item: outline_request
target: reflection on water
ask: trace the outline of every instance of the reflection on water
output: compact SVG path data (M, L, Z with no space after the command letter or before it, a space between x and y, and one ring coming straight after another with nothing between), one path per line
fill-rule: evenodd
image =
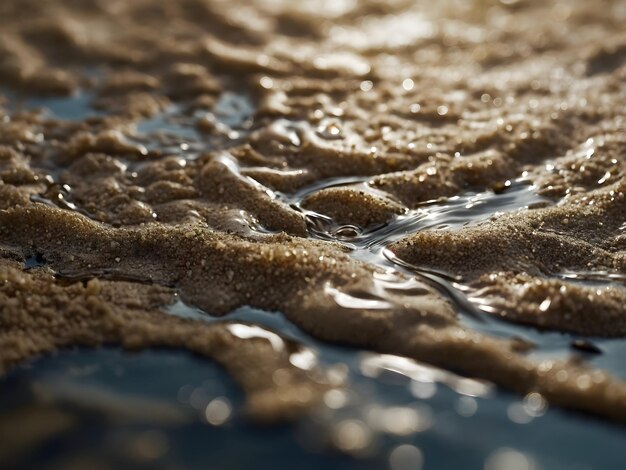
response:
M227 327L228 331L233 335L241 339L262 338L267 340L277 352L284 349L284 344L281 338L274 333L254 325L236 324L229 324Z
M537 194L534 186L520 180L508 188L505 192L498 194L491 191L467 194L424 203L416 209L395 217L391 222L380 226L363 230L357 227L350 226L348 231L354 234L348 238L341 236L345 231L345 226L339 226L329 217L309 211L301 209L309 219L311 235L316 238L343 242L352 247L374 249L383 247L405 236L424 230L439 230L469 226L507 213L526 209L540 204L545 205L552 202L548 199ZM296 206L308 195L319 190L331 187L344 186L364 180L359 178L340 178L315 184L312 188L305 188L288 200Z
M249 120L254 113L255 109L250 99L246 96L230 91L225 91L220 96L212 111L214 115L219 121L232 129L239 129L249 126Z
M489 395L493 387L490 383L462 377L456 375L450 372L422 364L410 359L391 355L377 354L373 354L364 358L361 362L361 372L365 375L371 377L377 377L387 371L396 373L418 382L431 384L438 383L444 384L459 394L474 397L480 396L484 397Z
M201 110L189 111L178 105L171 105L165 111L150 118L139 122L132 137L136 141L146 145L149 151L164 154L168 153L182 156L187 159L193 160L201 153L210 150L230 147L239 142L241 137L247 133L251 125L254 108L249 97L227 91L222 93L216 103L211 110Z
M92 107L94 96L90 91L80 90L70 97L33 97L23 98L19 95L9 92L2 92L8 99L9 107L16 111L40 109L44 112L44 116L51 118L67 121L79 121L91 116L97 116L103 114Z
M620 468L624 434L622 428L548 408L537 393L518 399L480 384L403 358L376 355L357 350L318 344L305 338L324 364L348 375L349 388L331 390L324 398L324 408L310 418L288 425L267 428L251 425L241 413L243 396L225 373L209 361L178 351L156 350L130 354L111 349L66 351L19 368L0 380L0 429L27 429L25 436L12 436L12 448L2 447L4 463L15 459L32 468L45 463L64 467L77 460L87 465L172 467L255 468L262 458L263 468L371 468L409 468L456 469L460 460L465 468L514 468L502 465L524 460L544 469L589 468ZM271 317L274 324L278 316L240 309L239 316Z
M543 468L568 468L577 463L585 462L594 467L604 460L586 444L588 438L602 447L623 441L623 429L550 408L540 394L532 393L521 399L494 389L490 384L470 379L402 357L378 354L321 343L298 330L280 314L272 314L242 307L224 319L204 315L205 321L232 321L260 325L308 348L316 355L320 364L330 370L348 373L349 387L345 390L332 390L325 398L326 411L320 413L310 422L299 423L308 439L319 441L322 434L328 437L325 449L337 448L366 462L390 454L400 445L411 445L422 452L425 468L457 468L447 454L459 455L457 445L473 456L468 459L480 468L480 461L501 462L496 456L510 451L516 459L521 455ZM528 336L537 342L536 358L568 354L572 336L559 333L543 333L521 326L505 324L507 336ZM595 365L623 374L624 341L600 340L600 344L623 345L615 354L603 355L588 359ZM581 445L574 454L567 452L560 453L550 445L552 432L563 432ZM178 315L201 316L201 312L178 301L173 307ZM568 441L559 439L557 445L568 448ZM320 450L307 440L302 445ZM614 433L608 442L604 437L605 433ZM409 444L403 444L405 436L410 436Z

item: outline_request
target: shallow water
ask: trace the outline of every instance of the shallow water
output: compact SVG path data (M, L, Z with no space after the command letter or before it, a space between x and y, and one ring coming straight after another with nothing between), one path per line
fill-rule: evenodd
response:
M348 376L349 389L326 397L326 407L309 419L269 430L251 425L241 413L242 394L217 365L180 351L155 350L132 355L112 349L66 351L18 368L0 381L2 422L19 424L30 408L60 411L72 424L59 432L43 436L20 460L31 467L53 461L63 465L77 457L119 464L249 467L261 461L271 468L320 468L321 464L335 468L417 468L401 462L422 463L423 468L620 468L626 436L623 428L565 411L547 408L541 401L523 400L484 384L406 359L321 343L303 333L280 315L243 307L220 319L178 301L169 308L171 315L257 327L270 341L274 334L302 345L322 367ZM591 363L626 379L626 341L588 338L602 353L595 354L572 348L576 335L546 332L497 320L481 311L481 302L457 278L422 267L410 266L394 258L384 247L403 236L422 230L452 229L484 221L503 213L556 202L537 195L530 183L516 180L498 195L489 190L426 203L382 226L363 228L337 225L328 217L305 210L299 205L307 195L326 187L367 183L368 177L330 179L290 194L270 193L306 215L311 237L344 244L355 258L377 265L385 271L379 278L377 297L360 300L337 291L334 299L356 308L384 305L386 289L413 291L418 283L396 279L399 272L435 286L453 301L464 324L499 337L523 337L536 345L531 355L539 358L581 355ZM224 140L206 140L194 125L199 116L189 117L176 108L138 124L134 135L126 136L146 146L147 151L173 151L193 160L200 152L230 146L237 136L228 132L248 132L251 110L249 101L231 93L211 112L226 128ZM29 105L48 106L50 115L60 119L81 119L91 111L85 94L78 100L37 100ZM623 283L623 279L606 273L561 273L564 278L597 284ZM46 261L36 256L26 260L25 269L41 266ZM159 409L171 422L153 422Z
M545 408L541 402L524 401L506 393L464 382L452 374L394 356L376 355L362 351L320 344L298 332L280 316L243 308L234 313L232 318L271 327L317 351L320 362L348 374L349 390L325 397L328 407L312 418L267 429L250 424L241 413L242 395L226 374L211 362L180 351L156 350L133 354L111 349L65 351L24 366L0 380L0 390L4 398L0 410L7 424L35 405L41 418L49 415L52 408L71 418L72 426L36 445L23 461L31 466L57 462L61 465L76 458L122 465L155 465L159 468L174 464L196 467L248 467L263 462L260 468L301 468L415 468L416 455L424 468L456 469L461 461L464 468L481 468L499 457L511 468L516 461L525 463L521 468L567 469L620 468L624 439L622 428L561 410ZM412 455L412 466L397 466L398 453ZM347 446L341 435L357 435L358 446ZM217 418L206 410L215 410L217 402L224 410Z
M201 153L216 148L227 148L235 144L249 130L253 108L251 100L247 97L230 92L224 92L211 110L197 110L188 115L185 109L177 105L170 105L164 112L138 122L136 126L136 132L129 138L145 146L148 151L180 155L186 159L193 160ZM201 131L202 122L208 123L218 131L218 137L204 133Z
M79 121L91 116L97 116L103 114L92 106L94 95L87 91L79 91L69 98L65 97L32 97L24 98L18 94L2 90L2 94L8 98L8 103L10 108L18 112L24 110L41 109L46 117L67 121Z
M293 196L281 195L283 199L303 211L309 219L312 236L320 239L336 241L358 248L366 248L370 250L387 245L408 235L423 230L437 230L463 227L473 225L509 212L513 212L532 207L549 205L553 201L537 194L533 185L523 180L510 183L506 191L496 195L493 191L469 192L460 196L424 202L416 209L395 217L391 222L377 227L363 229L353 226L344 226L334 223L329 217L299 208L300 204L305 197L319 190L331 187L345 186L366 181L366 178L338 178L325 181L299 191ZM343 235L348 232L350 236Z

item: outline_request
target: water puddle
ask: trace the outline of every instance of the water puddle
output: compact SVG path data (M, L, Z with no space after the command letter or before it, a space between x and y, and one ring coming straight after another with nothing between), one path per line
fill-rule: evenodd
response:
M151 152L179 155L191 160L195 159L200 153L217 149L225 149L239 143L242 137L249 133L253 122L254 106L250 98L230 91L223 92L211 110L187 110L178 105L172 105L163 112L151 118L138 122L135 131L131 137L135 141L144 145Z
M315 126L306 121L297 121L281 118L272 122L267 128L258 132L252 136L253 140L274 140L285 146L300 147L307 143L313 143L317 145L326 146L334 141L342 140L342 145L350 145L354 148L363 147L363 141L354 134L345 135L338 122L333 119L324 119Z
M212 110L213 115L222 123L232 129L242 129L251 127L251 120L255 111L255 107L249 97L230 91L225 91L220 97Z
M609 285L613 285L619 287L626 287L626 275L619 273L604 271L563 271L554 275L557 277L571 282L580 283L590 286L595 286L600 287Z
M161 464L224 467L257 465L259 459L272 468L292 468L297 461L299 468L394 468L400 455L407 457L411 465L403 468L457 469L460 458L468 468L479 468L504 454L524 459L539 469L566 469L578 464L594 468L619 467L623 440L620 428L553 409L534 393L521 400L495 390L489 385L400 357L323 344L298 331L280 315L243 307L220 321L177 303L171 310L192 318L200 313L205 320L227 322L238 336L267 339L280 349L287 340L297 342L305 353L294 354L293 360L305 369L314 363L341 377L349 386L328 391L319 412L304 420L268 429L250 424L242 413L243 396L224 371L211 362L183 352L158 349L132 354L108 348L97 350L70 350L23 365L1 380L0 426L23 426L32 412L49 421L55 432L53 441L44 433L32 432L30 441L8 455L32 466L56 461L62 468L79 454L88 462L97 457L99 463L115 462L127 466ZM585 446L570 446L574 437L585 442ZM167 370L167 380L153 380ZM211 453L202 451L210 441ZM53 444L67 442L72 446Z
M96 116L102 116L101 112L97 110L92 106L94 98L93 93L84 90L76 92L72 97L32 97L24 98L15 93L4 91L1 92L8 100L8 108L13 112L30 111L38 109L42 110L44 117L51 119L56 119L64 121L80 121L86 118Z
M181 109L177 106L172 106L165 111L151 118L139 122L136 126L137 134L143 137L146 142L151 142L153 148L160 148L159 145L164 145L167 152L169 141L180 141L178 146L187 141L197 141L201 139L200 135L193 125L193 120L187 116L181 115Z
M28 257L24 260L24 269L27 270L31 269L45 266L45 261L42 254L41 253L37 253L33 255Z

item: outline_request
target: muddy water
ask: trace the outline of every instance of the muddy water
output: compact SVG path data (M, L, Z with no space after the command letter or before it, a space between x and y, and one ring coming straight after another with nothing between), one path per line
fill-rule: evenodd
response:
M219 319L178 299L167 310L172 315L226 324L232 333L242 338L262 338L271 343L289 341L297 346L290 360L302 369L318 364L350 384L345 389L328 391L321 411L295 423L275 428L271 434L248 423L241 414L242 396L218 367L184 353L158 350L136 355L123 354L114 349L65 351L14 371L0 382L5 423L18 423L34 411L50 414L50 432L32 433L38 451L20 458L30 465L56 461L62 467L74 459L87 463L97 459L113 464L160 464L248 466L262 458L271 467L292 468L293 462L316 469L321 465L361 468L458 468L459 458L468 467L511 468L611 468L620 465L625 433L621 428L549 407L540 396L521 400L487 383L470 379L405 358L340 347L316 341L278 314L243 307ZM425 280L451 301L464 324L493 336L522 338L535 346L530 357L545 358L578 356L625 379L626 340L588 339L569 334L544 332L503 322L485 313L490 311L477 290L467 286L462 277L397 259L387 248L390 243L414 233L474 226L508 213L559 203L540 194L526 180L508 181L502 190L471 193L424 202L384 223L367 227L335 224L330 217L302 208L304 199L322 189L358 185L372 191L365 177L332 178L292 192L268 193L304 215L310 238L339 243L356 259L379 267L373 291L359 297L328 287L336 303L348 309L387 309L389 292L419 293ZM140 123L124 137L146 147L146 152L164 151L189 160L224 142L206 141L195 127L195 120L175 109ZM236 140L239 132L248 132L249 109L245 99L231 95L214 116L227 128L225 141ZM91 110L73 99L31 104L47 106L51 114L62 119L82 119ZM562 272L562 277L593 286L622 284L622 277L606 272ZM62 202L35 195L33 200L73 211L70 193ZM198 452L198 442L218 442L210 456ZM273 232L259 223L249 223L249 230L261 236ZM30 269L46 264L39 255L26 259L25 268ZM292 140L292 127L283 125L277 132ZM155 383L160 370L174 371ZM231 172L239 174L237 164L230 160Z

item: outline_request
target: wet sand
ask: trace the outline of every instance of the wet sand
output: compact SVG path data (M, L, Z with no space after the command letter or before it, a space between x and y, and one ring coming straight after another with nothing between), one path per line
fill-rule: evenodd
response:
M162 346L187 348L222 363L247 393L251 416L267 420L290 418L316 404L333 384L319 368L303 370L288 361L297 346L276 348L268 338L241 339L227 326L177 319L166 313L175 296L211 315L225 315L242 305L280 312L301 329L322 340L406 356L492 382L522 395L539 391L550 403L626 421L626 383L573 360L532 360L526 356L532 345L475 331L461 322L455 300L422 280L421 270L441 271L466 287L484 314L541 328L592 336L623 337L626 331L624 316L624 108L626 101L623 24L626 13L622 2L448 2L418 6L410 2L329 2L325 10L312 2L143 2L67 2L4 2L0 8L0 78L7 97L0 122L0 250L1 294L0 371L5 372L20 362L67 346L112 343L135 348ZM510 185L531 183L543 202L492 216L468 226L412 230L379 240L398 261L394 267L379 252L354 248L361 234L375 235L403 218L419 217L435 200L442 204L469 193L508 194ZM99 113L70 120L21 107L21 100L44 95L65 95L85 93ZM178 118L193 137L141 131L143 125L164 115L173 129Z

